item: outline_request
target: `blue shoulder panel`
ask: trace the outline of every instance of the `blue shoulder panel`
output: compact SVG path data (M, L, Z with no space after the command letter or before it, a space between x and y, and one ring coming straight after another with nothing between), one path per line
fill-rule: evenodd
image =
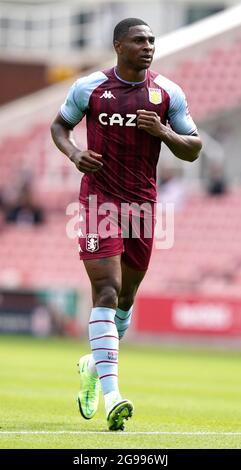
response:
M156 83L167 92L170 98L170 104L168 114L168 121L171 127L176 133L185 135L192 134L197 131L196 126L189 112L186 98L184 93L180 87L176 84L162 75L158 75L154 81Z
M65 101L60 108L60 112L64 120L73 125L74 126L80 122L85 114L89 104L89 100L92 92L96 88L108 79L108 78L102 71L92 73L88 76L83 77L77 80L72 86L69 91Z

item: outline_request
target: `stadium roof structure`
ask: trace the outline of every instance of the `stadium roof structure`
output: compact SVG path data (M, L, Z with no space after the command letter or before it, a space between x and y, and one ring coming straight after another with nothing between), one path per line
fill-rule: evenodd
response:
M241 107L241 4L208 18L157 39L154 69L176 82L183 88L187 96L192 115L199 124L233 109Z
M241 4L201 21L164 36L156 40L156 52L153 67L182 86L187 96L191 113L200 130L209 122L223 115L228 115L235 110L240 111L241 104ZM66 159L55 157L59 152L51 140L49 129L51 122L65 98L67 91L74 81L73 79L53 85L48 88L1 107L0 112L1 125L0 129L1 147L4 156L4 148L8 148L8 153L3 160L0 178L0 186L13 175L14 168L18 168L21 162L37 174L40 186L49 189L53 187L53 174L58 187L58 176L68 173L69 177L65 182L65 190L68 179L69 189L78 179L78 175ZM75 140L84 146L86 142L85 121L78 126ZM104 68L113 65L115 60L114 56L112 61L101 65ZM92 73L92 69L85 73Z
M203 122L241 106L241 5L238 5L161 37L156 39L156 52L152 68L176 82L183 88L187 96L192 116L199 125ZM16 123L15 129L29 122L33 123L53 116L65 97L68 89L73 82L73 79L55 85L2 107L0 111L0 115L3 124L0 130L0 134L6 134L9 130L9 125ZM103 64L103 68L114 65L115 59L114 55L112 60Z

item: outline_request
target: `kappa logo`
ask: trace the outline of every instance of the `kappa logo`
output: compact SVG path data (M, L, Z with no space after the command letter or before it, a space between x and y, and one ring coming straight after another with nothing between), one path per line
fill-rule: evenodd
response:
M105 92L100 96L100 100L102 98L109 99L113 98L116 99L116 98L112 93L110 90L105 90Z
M94 252L98 250L99 248L99 236L98 234L94 234L88 233L90 234L86 234L86 250L90 252Z

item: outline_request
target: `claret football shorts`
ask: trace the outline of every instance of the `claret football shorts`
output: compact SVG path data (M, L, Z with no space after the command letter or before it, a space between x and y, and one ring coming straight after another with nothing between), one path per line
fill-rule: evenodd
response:
M104 258L121 254L124 262L135 270L145 271L148 267L153 243L155 220L155 204L150 202L140 203L126 203L122 201L102 194L94 195L90 195L80 202L79 223L79 252L81 260Z

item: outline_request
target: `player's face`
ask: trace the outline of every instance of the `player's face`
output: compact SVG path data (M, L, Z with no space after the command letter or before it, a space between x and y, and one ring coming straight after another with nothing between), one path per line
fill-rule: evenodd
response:
M130 27L128 32L122 37L120 41L116 41L115 46L116 51L119 59L129 67L131 67L136 70L141 70L149 68L152 62L155 49L155 38L151 30L148 26L142 25Z

